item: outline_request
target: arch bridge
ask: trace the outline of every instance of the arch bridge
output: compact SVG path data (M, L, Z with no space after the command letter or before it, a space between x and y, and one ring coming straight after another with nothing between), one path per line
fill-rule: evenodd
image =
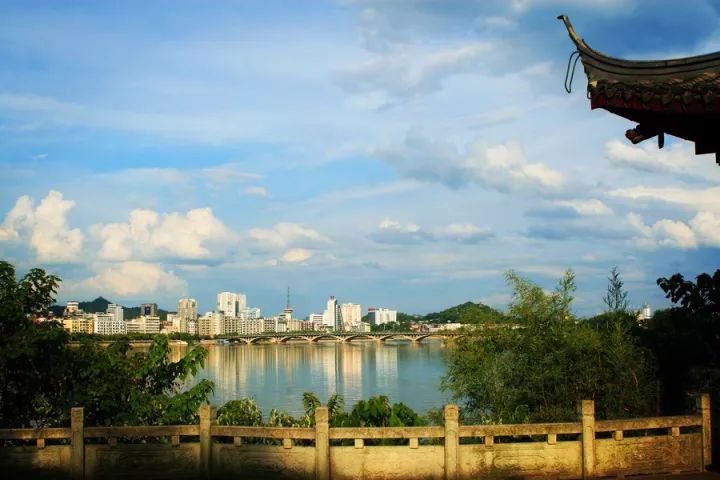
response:
M260 333L256 334L244 334L228 335L220 337L221 340L226 340L232 343L252 344L261 342L272 343L287 343L293 341L305 341L309 343L316 343L322 341L332 341L348 343L354 340L374 340L378 342L384 342L390 340L401 340L417 343L429 338L445 340L461 337L465 334L454 332L337 332L324 332L312 331L304 332Z

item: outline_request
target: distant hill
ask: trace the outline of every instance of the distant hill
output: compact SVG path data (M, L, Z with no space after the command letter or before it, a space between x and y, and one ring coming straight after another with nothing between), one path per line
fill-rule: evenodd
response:
M501 312L481 303L466 302L462 304L454 306L439 312L433 312L428 314L423 317L424 320L431 323L456 323L471 324L498 323L504 321L504 316Z
M91 301L85 301L79 302L79 308L87 313L106 312L108 305L114 303L101 296ZM140 307L127 307L123 306L124 316L125 320L140 317ZM50 309L54 316L61 317L63 314L65 306L61 305L53 305ZM161 320L165 320L169 312L162 309L158 309L158 314Z
M411 315L400 312L397 315L398 323L402 325L414 322L441 323L457 323L470 324L493 323L499 323L504 321L504 316L501 312L481 303L466 302L438 312L433 312L423 316L419 315ZM369 321L369 316L367 314L361 319L366 322Z

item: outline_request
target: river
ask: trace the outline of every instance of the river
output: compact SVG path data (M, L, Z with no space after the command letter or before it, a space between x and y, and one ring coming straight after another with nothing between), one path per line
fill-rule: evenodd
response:
M428 341L414 344L407 342L367 342L342 343L330 342L244 345L238 344L208 346L209 356L204 367L191 382L206 378L214 382L215 388L212 403L219 406L230 400L246 397L254 398L267 416L271 408L287 411L293 415L302 415L302 393L309 391L315 392L324 403L334 392L342 395L349 410L358 400L377 395L388 395L392 403L403 402L420 414L449 402L449 394L439 390L441 377L445 374L444 354L445 346L439 341ZM174 347L173 351L175 360L190 347Z

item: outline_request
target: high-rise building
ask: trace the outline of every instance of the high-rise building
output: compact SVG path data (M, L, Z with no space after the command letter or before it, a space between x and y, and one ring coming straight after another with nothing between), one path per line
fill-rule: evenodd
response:
M77 313L73 316L64 318L62 322L65 329L70 333L86 333L90 334L94 333L94 315L90 314L81 314Z
M124 316L123 307L119 305L113 304L109 304L107 308L106 313L113 315L115 321L122 321L124 320Z
M195 299L183 298L178 301L178 309L177 313L178 317L178 332L183 333L190 333L190 325L191 323L195 324L197 319L197 303Z
M158 305L155 303L145 303L140 305L140 315L149 316L158 316Z
M326 328L330 328L336 331L340 331L344 330L343 317L339 305L335 296L330 296L327 303L327 307L323 314L323 322Z
M392 323L397 321L397 311L384 308L380 308L370 307L368 310L369 322L373 325L380 325L388 323Z
M241 312L245 312L246 308L246 298L245 294L228 292L222 292L217 294L216 311L224 313L226 316L237 317L241 317Z
M347 303L343 303L340 307L344 324L344 329L348 331L353 330L361 323L362 315L362 310L360 304Z

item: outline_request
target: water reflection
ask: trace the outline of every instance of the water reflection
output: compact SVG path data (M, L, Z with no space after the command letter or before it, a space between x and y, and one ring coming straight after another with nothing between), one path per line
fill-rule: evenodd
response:
M420 412L440 406L449 400L448 395L439 391L440 379L446 370L443 361L443 344L434 341L417 344L403 342L379 344L372 341L352 343L321 342L316 344L299 343L248 345L227 345L209 346L209 357L204 368L192 382L206 377L216 383L212 403L219 406L230 400L245 397L255 398L266 415L272 407L285 410L294 415L302 414L302 393L308 391L316 392L323 402L334 393L342 394L349 408L361 399L382 394L388 395L392 402L403 402ZM175 347L172 354L176 361L188 347Z

